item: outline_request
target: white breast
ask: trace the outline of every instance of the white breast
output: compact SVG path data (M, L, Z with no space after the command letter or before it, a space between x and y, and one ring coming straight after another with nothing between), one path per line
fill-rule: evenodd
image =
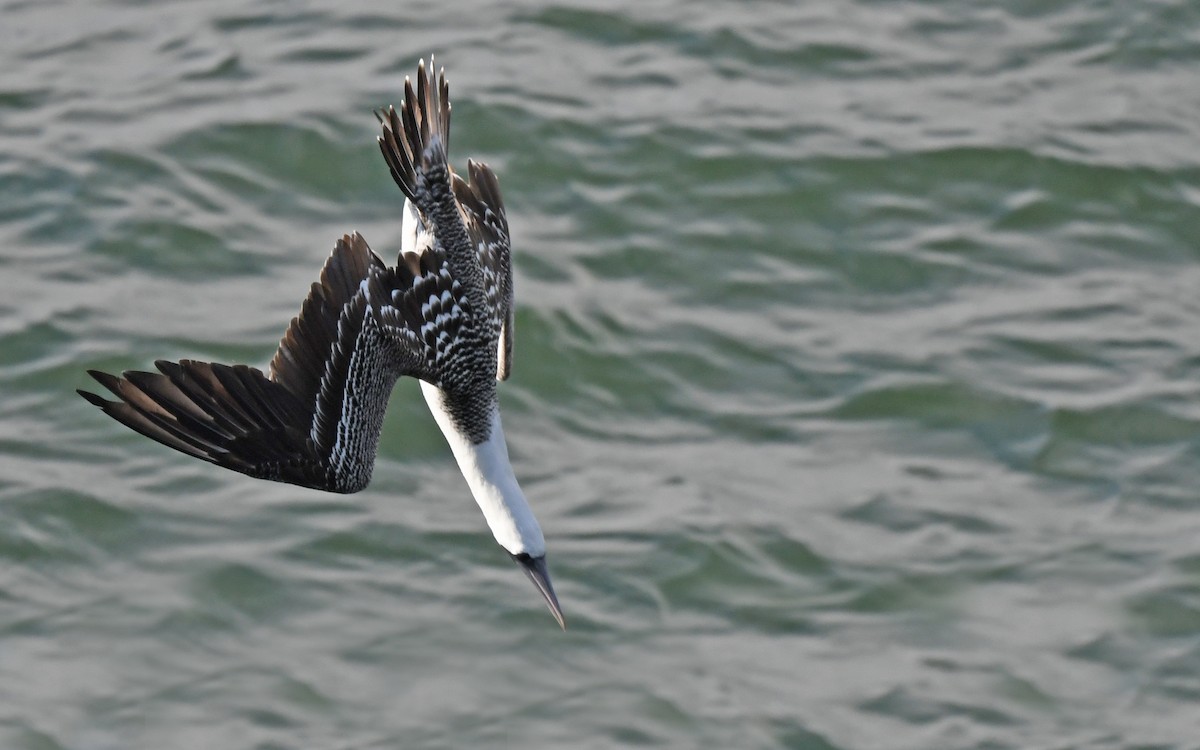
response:
M448 442L463 474L497 542L512 554L527 554L535 558L545 554L544 537L512 470L505 441L498 408L492 409L490 437L484 443L474 444L458 430L446 408L442 390L422 380L421 387L431 411Z

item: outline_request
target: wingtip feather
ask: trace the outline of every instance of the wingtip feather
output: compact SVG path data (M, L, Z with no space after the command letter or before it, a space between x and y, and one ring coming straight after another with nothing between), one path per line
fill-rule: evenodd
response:
M419 202L420 184L427 176L440 175L442 170L450 171L445 158L449 150L450 118L449 88L442 68L437 74L437 78L431 81L430 76L435 67L435 61L431 54L428 69L423 58L418 64L415 84L407 75L404 80L404 100L398 113L394 107L389 107L386 118L376 113L383 131L378 140L379 146L395 182L409 199Z

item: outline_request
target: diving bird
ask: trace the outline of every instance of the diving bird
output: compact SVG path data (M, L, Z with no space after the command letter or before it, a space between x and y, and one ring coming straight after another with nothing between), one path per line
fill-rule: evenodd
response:
M486 164L469 160L466 180L449 167L450 101L444 70L433 81L421 60L414 87L406 76L403 106L376 113L382 128L378 146L404 197L401 251L394 267L387 266L357 233L342 236L282 339L266 373L254 367L187 360L155 362L158 372L126 371L120 377L93 370L88 373L118 398L114 402L80 389L80 395L129 428L185 454L254 477L339 493L360 492L371 478L386 407L395 382L403 375L416 378L494 537L536 586L561 628L566 625L547 569L545 539L510 465L497 399L497 383L510 375L513 332L513 288L509 230L497 178Z

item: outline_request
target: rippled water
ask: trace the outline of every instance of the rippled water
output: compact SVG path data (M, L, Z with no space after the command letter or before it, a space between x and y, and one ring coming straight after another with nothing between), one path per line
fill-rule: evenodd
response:
M298 3L7 2L0 7L0 748L19 750L162 748L672 747L856 750L860 748L1200 748L1200 8L1187 2L676 2L545 6L344 4L336 11ZM373 108L399 101L402 77L431 51L447 66L455 101L454 160L485 159L500 172L514 234L518 300L516 369L502 396L515 467L542 521L570 630L560 633L527 582L492 541L413 382L396 389L372 488L349 498L255 481L184 458L126 431L74 396L88 369L146 368L158 356L265 363L337 236L357 228L386 256L398 245L400 198L375 147Z

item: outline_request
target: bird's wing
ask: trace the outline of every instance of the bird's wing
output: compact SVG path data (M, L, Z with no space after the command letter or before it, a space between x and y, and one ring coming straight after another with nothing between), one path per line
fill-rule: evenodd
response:
M468 160L469 183L457 175L453 175L453 189L471 242L475 247L482 275L485 299L497 341L497 379L506 380L511 372L513 325L513 290L511 252L508 225L496 175L486 164Z
M511 259L508 225L496 176L486 164L468 161L469 183L447 167L458 210L481 272L489 334L497 343L496 379L505 380L510 374L513 327L513 294ZM421 184L429 168L429 146L436 140L440 141L434 165L448 152L450 127L449 89L443 72L431 82L423 62L418 68L416 88L406 79L404 100L399 111L393 108L377 113L383 129L378 143L395 181L416 211L421 203ZM428 224L418 217L422 227Z
M376 315L374 300L392 300L397 276L378 259L357 232L339 241L272 359L268 374L247 365L226 365L189 360L155 362L160 373L128 371L120 377L96 371L89 373L120 399L114 402L81 390L80 395L126 426L181 452L251 476L337 492L357 492L369 482L384 413L395 379L404 374L430 378L425 348L415 333L385 332Z
M376 113L382 127L382 132L378 140L380 148L394 180L407 198L422 206L422 184L429 176L427 172L427 149L436 141L441 144L437 154L443 158L448 153L450 133L450 112L449 89L443 71L434 83L430 82L423 60L418 66L416 91L406 76L404 99L399 112L393 107Z

